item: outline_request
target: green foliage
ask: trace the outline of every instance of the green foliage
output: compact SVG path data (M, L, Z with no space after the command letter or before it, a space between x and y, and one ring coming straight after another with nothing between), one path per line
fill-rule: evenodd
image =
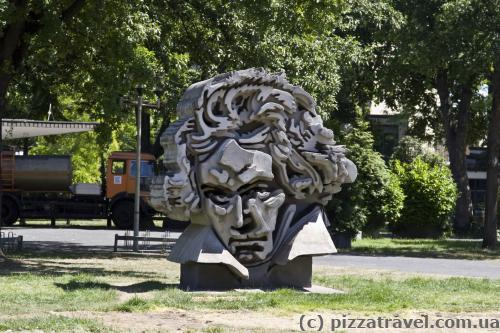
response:
M386 46L379 55L378 63L382 64L377 71L377 95L392 107L401 109L409 114L412 124L411 132L417 136L437 142L445 137L445 122L438 109L444 102L437 103L437 75L446 75L447 95L450 105L449 117L452 123L457 121L460 101L464 99L463 86L471 85L472 91L472 105L467 117L468 131L458 132L458 136L466 136L467 143L473 144L485 138L487 116L484 108L478 107L484 97L479 95L479 88L490 78L493 61L497 58L500 44L500 34L495 27L500 25L500 2L496 0L492 1L474 0L422 0L414 3L404 0L392 0L391 4L402 18L401 24L391 26L395 29L388 29L386 34L376 36L381 44ZM428 128L434 130L430 136Z
M120 147L124 147L126 142L119 145L112 134L110 141L104 144L99 141L99 131L95 132L68 134L61 136L49 136L36 138L34 147L30 149L29 154L34 155L67 155L71 156L73 171L73 183L101 183L101 172L100 174L101 163L106 160L110 153ZM74 110L66 110L63 114L64 117L72 119L77 116ZM122 133L125 124L115 133ZM134 133L133 127L128 133ZM64 106L65 101L60 102Z
M401 217L401 213L403 206L405 195L402 188L399 180L396 175L388 170L388 176L384 173L384 183L385 195L381 196L382 205L380 208L380 212L374 212L374 215L379 217L378 219L378 223L373 223L372 230L376 228L380 228L388 223L393 223ZM370 224L365 228L369 231ZM386 181L387 177L389 179Z
M101 153L99 146L96 143L96 137L95 133L83 133L77 134L65 135L65 141L53 140L49 137L38 139L38 145L30 150L30 154L37 155L71 155L73 171L73 183L101 183L100 167L101 159L100 153Z
M400 140L390 159L397 160L404 163L410 163L414 161L418 156L424 161L432 165L444 163L444 159L428 147L424 141L416 137L410 136L405 136Z
M447 234L451 229L451 219L458 193L450 172L449 168L443 164L438 164L432 165L417 157L412 163L403 163L397 160L393 161L392 166L394 172L400 180L401 186L405 194L404 205L402 210L400 219L390 224L391 230L397 235L403 237L438 238Z
M97 136L79 142L84 150L96 149L107 151L111 142L117 143L117 150L134 148L134 112L121 110L117 104L118 95L130 94L130 89L137 83L147 84L147 99L155 98L151 94L152 88L161 81L165 89L166 110L152 114L152 132L156 138L161 125L175 117L175 107L185 89L192 83L223 72L251 67L263 67L272 71L285 70L291 82L301 85L316 98L322 116L338 119L343 123L352 109L344 108L340 111L338 101L345 97L351 105L365 104L370 97L373 87L372 58L377 49L371 34L379 33L398 22L397 14L388 3L362 0L346 1L240 1L196 0L167 2L110 0L103 3L87 2L66 21L61 21L62 12L75 1L28 2L26 10L0 3L0 24L3 31L11 18L31 15L36 29L27 31L22 37L26 48L21 63L13 73L6 98L8 106L6 116L20 118L45 119L50 103L56 120L91 120L103 123L96 132ZM57 145L66 146L65 153L76 151L69 148L65 136L38 141L39 151L59 152ZM75 172L82 174L81 179L94 179L95 174L86 174L88 169L94 169L94 158L86 154L87 167L84 163L75 163Z
M372 233L384 226L387 221L392 223L398 219L402 208L404 195L399 185L398 179L391 174L380 154L373 150L373 137L366 122L361 122L341 140L350 148L347 157L355 163L358 169L358 177L353 184L344 185L342 191L334 196L327 207L327 213L332 223L333 232L347 232L354 233L359 230Z

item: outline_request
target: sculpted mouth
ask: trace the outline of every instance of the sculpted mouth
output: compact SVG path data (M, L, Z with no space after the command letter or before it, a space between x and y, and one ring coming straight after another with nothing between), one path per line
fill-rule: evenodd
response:
M250 237L250 235L245 236L240 239L231 238L229 241L229 246L232 252L238 256L243 255L249 255L253 253L260 252L264 251L264 243L268 240L267 236L259 237Z
M260 252L264 250L264 247L258 244L254 243L252 244L247 245L243 245L235 246L235 248L237 253L249 252L251 253L256 252Z
M259 242L264 242L268 240L268 237L266 236L256 237L252 237L252 235L248 234L246 235L234 235L236 236L230 238L229 241L229 245L233 245L233 243L240 243Z
M245 263L249 263L264 259L263 250L264 252L264 247L256 243L252 243L252 244L232 246L233 253L238 260Z

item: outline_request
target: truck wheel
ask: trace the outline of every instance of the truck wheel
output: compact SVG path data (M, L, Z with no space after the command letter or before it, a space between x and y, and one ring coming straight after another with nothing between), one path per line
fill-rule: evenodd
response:
M127 200L122 200L113 205L112 212L112 220L115 226L122 229L129 229L133 227L134 215L134 202Z
M140 224L140 229L143 230L150 230L155 228L155 226L154 221L152 216L144 214L141 213Z
M2 221L2 225L7 226L11 226L16 222L19 217L19 209L15 201L8 197L3 197L2 200L2 209L1 213Z

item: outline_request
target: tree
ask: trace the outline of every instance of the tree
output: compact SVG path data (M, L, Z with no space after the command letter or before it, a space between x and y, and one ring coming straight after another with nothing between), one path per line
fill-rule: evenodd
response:
M488 162L486 204L485 231L483 245L492 248L496 247L497 234L498 177L499 173L500 139L500 118L499 111L500 59L500 13L500 1L496 0L491 1L483 0L456 0L448 3L444 9L444 16L447 22L455 29L454 33L461 38L457 41L467 40L471 41L466 49L463 44L457 48L461 50L461 57L477 67L473 68L483 83L489 83L491 98L487 141L488 151Z
M492 76L492 92L493 98L489 122L488 135L488 163L487 178L485 222L483 246L488 248L495 249L497 245L498 213L498 203L499 199L498 195L499 189L500 161L500 51L497 55L497 60L494 65L494 70Z
M425 122L437 136L438 141L441 133L448 150L451 170L460 194L456 204L454 229L457 233L462 234L468 230L471 213L471 202L465 160L469 129L471 121L471 104L488 67L482 48L484 46L478 33L485 34L474 29L474 17L481 14L481 8L468 0L427 0L411 3L404 1L394 0L392 2L397 10L401 12L405 19L401 29L390 32L387 36L387 43L392 47L382 56L387 66L382 66L377 75L380 89L380 97L386 100L391 107L403 107L415 120Z
M122 149L133 149L134 123L133 113L127 116L116 101L119 95L127 94L136 83L146 83L149 93L162 80L166 93L167 107L162 113L145 113L143 121L143 150L161 156L160 135L175 115L175 105L188 85L221 72L250 67L262 67L274 71L285 70L291 81L302 86L316 98L320 112L327 118L337 110L336 96L341 86L341 76L346 63L361 65L368 61L370 31L390 22L386 4L360 0L351 2L335 1L276 1L264 0L243 2L201 1L197 0L160 2L151 0L141 2L112 0L101 3L74 0L70 1L29 2L19 0L1 4L0 23L3 31L17 31L16 35L4 33L1 41L12 46L1 58L3 71L1 90L4 115L29 118L44 118L50 104L57 120L87 119L101 121L96 140L105 151L115 137ZM64 138L53 138L54 147ZM46 145L45 140L38 140L39 145ZM149 124L154 135L148 135Z
M403 204L404 195L397 178L393 176L379 153L373 150L373 136L369 130L366 122L361 121L353 129L342 137L342 141L349 149L347 156L358 166L358 177L354 183L344 185L341 192L333 196L327 207L327 214L332 223L333 233L348 232L352 236L361 229L371 235L389 223L394 223L399 219Z
M392 160L398 160L404 163L412 163L419 156L423 161L433 165L440 163L444 163L443 158L428 147L426 145L424 141L416 137L411 136L407 135L400 140L393 153L391 157Z
M485 42L486 49L490 58L491 70L490 84L492 99L489 121L487 142L488 150L488 163L487 178L485 223L483 245L485 247L493 249L497 247L497 234L498 224L497 224L499 212L498 207L499 196L500 158L500 31L498 27L500 24L500 1L481 1L486 15L482 15L478 21L482 23L483 31L491 31Z
M25 0L14 0L2 4L0 20L2 24L2 35L0 39L0 111L2 115L5 107L5 99L9 85L12 79L18 72L26 56L31 38L38 33L47 23L54 24L56 20L58 25L68 24L81 9L85 2L82 0L74 0L64 7L62 3L55 4L52 6L48 5L46 8L40 7L32 3ZM54 10L57 14L47 18Z

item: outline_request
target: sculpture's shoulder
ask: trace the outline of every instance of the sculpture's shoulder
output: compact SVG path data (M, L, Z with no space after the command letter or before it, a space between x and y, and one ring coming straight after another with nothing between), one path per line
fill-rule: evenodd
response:
M279 264L283 264L300 256L318 256L336 253L337 250L332 240L327 227L328 222L324 213L322 207L317 207L296 222L300 229L296 233L291 240L285 243L278 252L274 261Z
M195 224L190 224L186 230L182 234L177 241L168 258L170 261L182 264L193 262L212 264L224 264L228 266L232 272L243 278L248 278L249 274L247 268L238 262L224 246L218 238L211 226Z

